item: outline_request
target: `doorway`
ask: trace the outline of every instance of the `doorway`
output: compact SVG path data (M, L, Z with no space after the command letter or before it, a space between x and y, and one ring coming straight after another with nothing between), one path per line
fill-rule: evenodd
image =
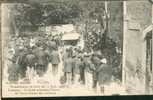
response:
M152 31L151 31L147 33L145 38L146 44L146 91L147 93L151 93L153 89L153 83L152 85L153 81L153 75L152 77L153 73L152 60Z

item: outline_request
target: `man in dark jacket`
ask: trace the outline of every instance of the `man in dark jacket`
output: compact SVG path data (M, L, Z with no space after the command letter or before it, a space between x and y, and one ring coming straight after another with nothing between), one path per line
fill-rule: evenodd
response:
M63 53L62 60L64 65L65 60L68 58L69 54L69 50L70 49L66 48Z
M97 87L98 75L97 70L100 64L100 58L96 55L98 54L93 53L95 54L93 54L91 59L93 64L94 64L93 73L93 87L95 90L96 92Z
M32 50L29 50L29 52L26 56L25 60L27 64L27 66L31 67L29 68L34 68L35 66L36 61L36 57L32 52Z
M8 59L8 65L7 63L8 67L8 72L9 76L8 74L8 79L10 82L14 82L13 83L18 81L19 79L19 67L17 63L16 62L14 54L13 56L13 51L9 51L10 55Z
M57 85L59 81L58 80L58 66L60 62L59 54L57 49L53 49L53 50L50 55L50 61L52 65L52 73L53 79L52 77L53 81L52 79L53 83L52 85L56 86Z
M51 40L53 41L49 41L48 45L49 45L50 52L51 52L55 49L57 49L57 45L55 41Z
M69 56L69 49L67 47L64 51L63 49L62 55L63 67L64 68L65 63ZM64 75L66 81L66 73L64 71Z
M98 69L96 70L98 74L98 79L97 77L98 81L98 87L100 92L103 93L105 92L105 86L109 84L111 80L112 70L112 69L107 63L107 61L104 57L101 61L101 63L99 65Z
M36 71L39 76L43 76L47 70L48 63L49 61L48 60L49 56L48 55L44 50L42 47L38 47L36 51L37 51L36 54L36 61L37 59L36 64L37 62L36 67Z
M26 77L27 65L25 60L27 52L26 49L22 48L21 48L18 53L16 61L17 65L18 63L19 69L19 74L20 78L25 78Z
M80 56L81 58L80 59L82 63L80 66L80 80L82 84L85 84L85 69L83 56L82 52L81 51Z
M58 72L58 65L60 62L59 54L57 49L54 49L51 54L50 57L50 61L52 65L52 72L53 76L56 76Z
M32 49L29 49L29 51L27 55L26 56L25 60L27 64L28 69L27 70L28 74L27 72L27 76L30 78L28 79L32 79L34 77L36 68L35 66L36 62L36 56L32 53Z
M92 90L93 80L93 71L95 66L94 65L91 61L91 55L87 54L84 55L84 59L85 73L85 84L87 89Z
M72 72L73 62L72 57L69 56L65 61L64 65L64 69L63 70L65 74L66 72L66 79L67 79L66 83L67 85L71 85L72 81Z
M81 60L81 56L79 55L77 55L75 60L74 73L74 82L77 86L79 83L79 81L81 77L80 73L80 69L83 65L83 62Z

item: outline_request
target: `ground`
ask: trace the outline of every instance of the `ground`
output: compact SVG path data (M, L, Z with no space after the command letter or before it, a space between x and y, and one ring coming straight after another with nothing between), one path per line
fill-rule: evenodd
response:
M16 86L35 86L33 85L37 86L41 86L43 90L39 89L45 93L45 91L49 93L50 91L50 94L45 94L46 97L46 95L53 96L85 96L89 96L108 95L115 95L119 94L123 95L127 94L125 88L119 84L114 82L110 83L109 85L105 87L105 94L100 93L97 88L97 92L95 89L91 90L88 89L84 86L86 85L78 84L74 84L67 86L59 83L60 78L63 74L62 70L63 68L62 63L62 59L60 64L59 64L57 76L56 78L52 76L52 68L51 64L49 64L47 73L42 77L41 78L34 74L34 72L28 68L27 72L27 76L26 79L20 80ZM3 84L4 82L3 87L8 87L8 88L3 88L4 91L8 91L7 89L11 86L10 84L6 84L7 82L8 81L4 79ZM10 91L7 94L7 96L12 96L9 93ZM29 81L27 85L25 81L26 80L27 82L27 80ZM35 96L31 94L30 94L27 96ZM32 77L32 73L34 76L35 77ZM57 80L55 81L53 83L53 80ZM60 58L61 60L61 56L60 54ZM41 94L42 96L44 95L42 94ZM26 91L27 93L27 90Z

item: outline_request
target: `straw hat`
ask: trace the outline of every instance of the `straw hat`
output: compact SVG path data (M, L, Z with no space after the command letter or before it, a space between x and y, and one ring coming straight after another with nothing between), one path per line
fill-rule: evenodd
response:
M25 48L23 46L19 46L19 50L23 50Z
M85 57L88 57L89 55L86 51L84 54Z
M107 60L108 59L104 58L100 61L105 64L107 63Z

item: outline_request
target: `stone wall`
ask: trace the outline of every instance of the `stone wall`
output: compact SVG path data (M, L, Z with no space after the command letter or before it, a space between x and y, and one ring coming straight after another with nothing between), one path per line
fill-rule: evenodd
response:
M124 82L128 90L133 94L138 94L142 93L142 95L145 91L145 60L146 62L145 55L146 51L145 50L145 42L144 40L142 31L151 24L151 19L152 5L147 1L127 1L124 6L124 35L123 47L123 68L124 68L123 72L124 72L123 76ZM140 73L137 73L137 70L140 70Z

